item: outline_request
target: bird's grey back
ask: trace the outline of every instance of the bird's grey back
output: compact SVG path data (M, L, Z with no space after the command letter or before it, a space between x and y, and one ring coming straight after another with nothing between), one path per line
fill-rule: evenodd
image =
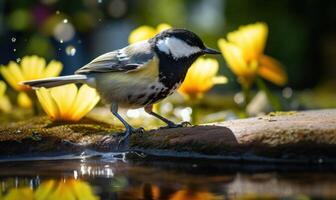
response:
M96 58L86 65L79 69L74 73L79 74L102 73L111 72L126 72L137 69L152 59L155 53L151 49L151 45L147 41L143 41L128 46L122 49L121 49L106 53Z

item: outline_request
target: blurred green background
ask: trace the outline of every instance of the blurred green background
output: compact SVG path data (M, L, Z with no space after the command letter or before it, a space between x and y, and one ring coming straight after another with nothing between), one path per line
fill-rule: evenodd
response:
M62 74L69 74L98 55L127 45L127 39L130 32L135 28L141 25L149 25L154 26L164 22L176 27L182 27L187 28L197 33L212 47L217 47L218 38L225 37L227 32L237 29L241 25L262 21L266 22L270 29L266 53L281 61L289 75L289 86L295 89L311 88L325 84L334 87L336 74L336 0L307 0L303 1L283 0L272 1L264 0L110 0L0 0L0 64L6 64L11 60L19 60L22 56L34 54L62 61L65 66ZM222 57L217 57L221 64L221 73L227 75L232 81L227 85L221 87L232 89L239 89L234 77L226 67Z

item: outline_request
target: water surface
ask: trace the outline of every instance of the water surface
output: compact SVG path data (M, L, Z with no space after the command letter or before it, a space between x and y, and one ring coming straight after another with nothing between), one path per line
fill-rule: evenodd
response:
M15 160L5 159L0 164L0 178L1 196L5 199L70 199L134 200L210 200L233 199L336 199L336 176L333 166L295 166L295 165L279 167L279 165L242 164L216 161L192 160L194 161L165 159L153 161L138 159L134 161L127 160L121 155L107 154L84 157L84 154L77 157L58 157L54 160L48 160L44 158L34 159L23 157Z

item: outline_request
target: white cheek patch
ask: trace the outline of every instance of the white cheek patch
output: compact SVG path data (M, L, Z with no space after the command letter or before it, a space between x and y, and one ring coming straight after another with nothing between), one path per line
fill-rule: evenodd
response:
M188 57L193 54L200 52L202 50L198 47L192 46L189 45L185 42L181 40L174 37L169 37L171 38L166 38L162 40L158 41L157 46L159 50L167 54L170 54L176 59L183 57Z

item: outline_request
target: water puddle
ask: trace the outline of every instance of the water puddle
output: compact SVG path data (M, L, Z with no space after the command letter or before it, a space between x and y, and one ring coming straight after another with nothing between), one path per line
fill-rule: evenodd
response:
M120 200L208 200L235 199L315 199L328 199L336 197L336 175L333 170L317 169L303 170L295 167L291 168L285 167L281 170L273 168L266 168L261 165L235 164L227 162L216 162L197 160L192 161L163 159L154 161L137 159L132 161L127 159L126 154L106 153L101 153L93 151L85 151L79 154L65 155L56 155L52 157L31 157L9 158L1 160L0 167L0 196L4 199L51 199Z

